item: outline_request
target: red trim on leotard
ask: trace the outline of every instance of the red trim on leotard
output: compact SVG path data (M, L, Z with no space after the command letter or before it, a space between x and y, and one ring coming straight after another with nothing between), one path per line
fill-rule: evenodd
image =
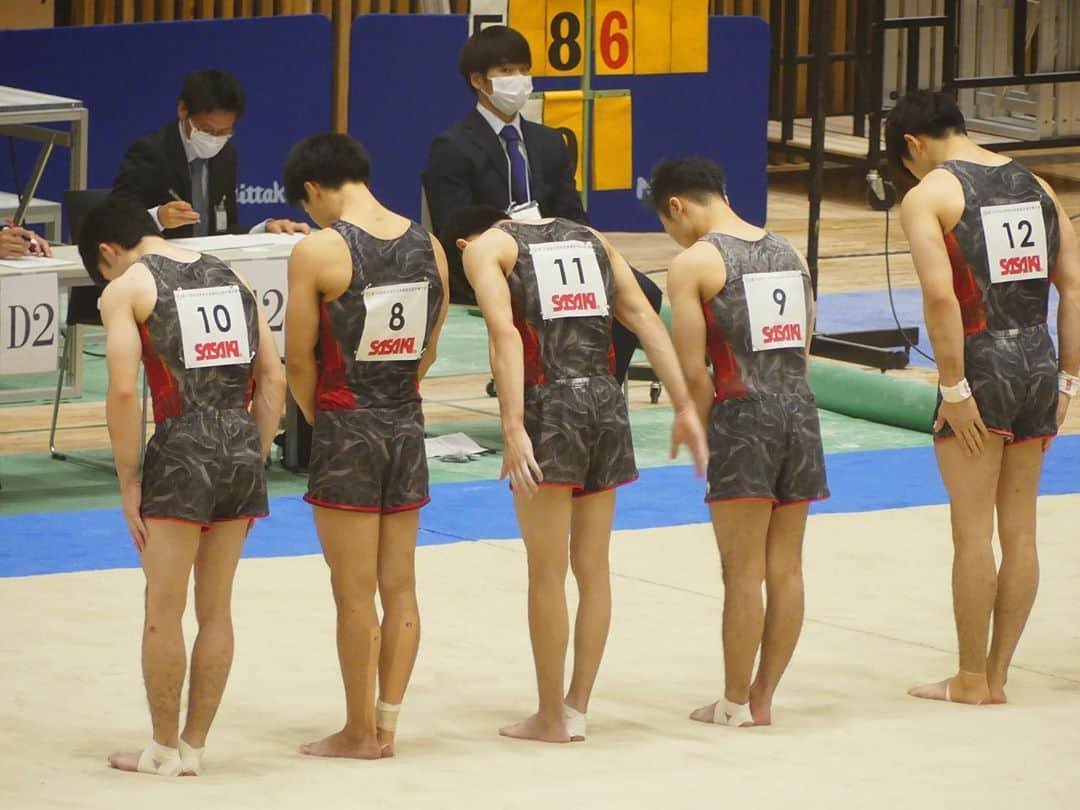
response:
M715 400L719 401L747 396L747 390L743 380L733 351L715 320L709 302L703 302L702 306L707 328L707 345L713 368L715 383Z
M316 388L317 409L323 411L354 410L357 406L356 399L346 380L344 358L341 346L336 336L326 303L322 303L320 307L319 340L319 373Z
M159 423L166 419L181 416L184 412L184 404L179 385L171 370L154 345L147 323L143 323L138 325L142 351L142 358L145 372L152 396L155 423Z
M515 303L512 307L514 325L518 331L522 341L523 351L524 384L526 387L534 385L543 384L546 380L546 374L542 359L538 337L534 329L527 321L524 315Z
M963 254L955 232L949 232L944 238L950 261L953 277L953 289L960 305L965 336L987 330L987 321L982 292L976 281L974 271Z

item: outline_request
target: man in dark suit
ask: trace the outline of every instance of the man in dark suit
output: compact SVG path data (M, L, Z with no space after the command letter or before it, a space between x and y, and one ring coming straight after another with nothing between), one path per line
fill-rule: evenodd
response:
M237 178L237 150L230 140L244 109L244 95L236 77L223 71L205 70L189 73L185 78L177 105L178 120L167 123L158 131L135 142L126 152L114 183L115 190L131 194L143 201L164 236L170 238L248 232L239 223L236 194ZM251 232L309 232L308 225L287 220L267 220L251 228Z
M523 119L520 112L532 91L530 47L522 34L507 26L490 26L474 34L466 43L460 55L459 72L478 100L475 108L434 140L422 179L433 230L440 234L453 213L471 205L492 205L510 212L514 218L562 217L588 225L589 221L576 186L569 153L561 134L555 129ZM616 323L613 332L616 355L616 376L621 380L639 343L633 333ZM451 300L456 303L472 303L471 292L461 273L451 271ZM636 270L637 280L655 309L659 310L662 295L657 285Z

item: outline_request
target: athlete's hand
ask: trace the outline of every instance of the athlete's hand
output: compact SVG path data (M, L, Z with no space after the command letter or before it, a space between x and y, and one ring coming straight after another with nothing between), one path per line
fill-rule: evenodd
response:
M298 233L303 234L309 234L311 231L309 224L283 219L270 220L266 224L266 231L270 233L279 234L294 234Z
M1064 423L1072 397L1064 393L1059 393L1058 405L1056 412L1056 423L1059 431ZM1049 450L1054 437L1049 437L1043 440L1043 449L1045 453Z
M700 477L704 477L708 461L708 449L705 433L693 404L689 404L676 411L671 434L672 439L670 455L671 459L675 459L680 446L686 446L691 454L696 473Z
M939 431L947 422L968 456L972 457L981 454L989 432L982 420L974 397L969 397L963 401L955 403L942 402L934 426L934 432Z
M187 201L175 200L157 207L157 218L163 229L171 229L196 223L200 221L200 216Z
M137 480L121 486L122 508L127 525L137 550L141 553L145 548L148 533L144 522L141 516L141 481Z
M504 479L508 477L515 492L530 497L537 492L539 483L543 481L543 474L534 456L532 442L524 427L520 426L504 433L504 458L500 478Z

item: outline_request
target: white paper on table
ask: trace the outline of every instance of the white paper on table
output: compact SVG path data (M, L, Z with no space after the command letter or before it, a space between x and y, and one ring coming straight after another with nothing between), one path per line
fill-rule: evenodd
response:
M280 244L275 234L259 233L261 234L230 234L213 236L185 238L170 240L170 244L175 245L199 252L210 252Z
M425 448L427 458L439 458L445 456L471 456L485 453L490 451L478 444L464 433L459 432L441 436L425 438Z
M25 270L34 269L41 269L63 267L67 267L71 265L73 261L49 257L27 256L17 258L5 259L0 260L0 267Z

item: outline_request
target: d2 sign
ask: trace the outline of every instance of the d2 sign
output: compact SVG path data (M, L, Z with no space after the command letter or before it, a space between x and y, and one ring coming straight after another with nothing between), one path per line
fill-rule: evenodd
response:
M0 374L18 374L52 372L57 370L59 324L58 283L56 274L6 276L0 280Z

